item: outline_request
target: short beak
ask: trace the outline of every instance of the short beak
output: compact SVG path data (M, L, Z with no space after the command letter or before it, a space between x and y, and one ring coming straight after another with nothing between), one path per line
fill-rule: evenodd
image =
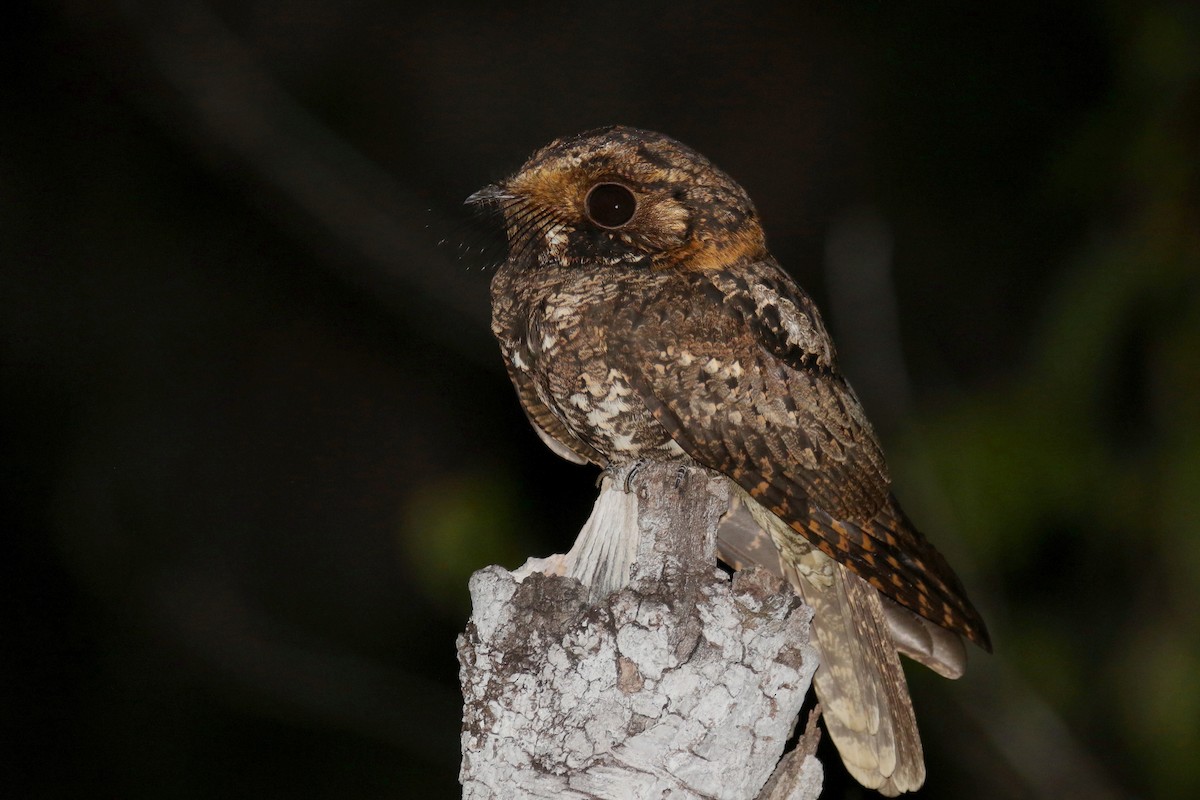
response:
M492 204L497 204L502 200L514 198L502 184L490 184L477 191L471 195L465 200L465 204L469 205L482 206Z

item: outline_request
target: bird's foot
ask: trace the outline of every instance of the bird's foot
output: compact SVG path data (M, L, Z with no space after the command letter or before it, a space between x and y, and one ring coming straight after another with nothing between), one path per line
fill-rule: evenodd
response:
M686 477L688 471L688 467L682 464L677 467L674 485L676 490L680 489Z
M638 473L649 460L642 458L627 464L617 464L610 462L602 471L596 480L596 486L600 488L605 478L610 478L615 482L620 478L620 474L624 469L623 489L626 494L633 493L633 481Z
M632 484L637 474L648 461L645 459L638 459L630 465L624 479L624 490L626 494L632 493Z

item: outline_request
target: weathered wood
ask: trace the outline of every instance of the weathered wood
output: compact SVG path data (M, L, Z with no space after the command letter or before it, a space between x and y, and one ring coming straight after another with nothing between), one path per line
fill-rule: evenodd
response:
M515 574L490 566L471 577L473 615L458 645L465 704L461 777L465 798L614 798L713 798L753 800L771 778L771 800L815 798L820 788L820 766L807 750L780 764L817 662L807 638L810 613L778 579L761 570L737 574L732 581L715 566L714 533L731 500L727 480L698 467L648 463L631 478L635 493L626 495L624 470L606 475L593 514L569 554L531 561Z

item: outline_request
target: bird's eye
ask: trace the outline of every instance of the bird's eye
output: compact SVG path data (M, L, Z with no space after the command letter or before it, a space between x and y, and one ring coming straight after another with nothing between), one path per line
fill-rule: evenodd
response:
M600 183L591 188L585 199L585 210L588 217L594 224L607 228L620 228L631 220L637 208L637 201L632 191L623 185L615 183Z

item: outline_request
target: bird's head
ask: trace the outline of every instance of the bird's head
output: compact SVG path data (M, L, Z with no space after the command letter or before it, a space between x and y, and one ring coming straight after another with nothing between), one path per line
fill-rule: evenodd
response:
M615 125L555 141L536 152L514 176L485 188L468 198L468 203L494 206L504 213L511 261L521 265L568 268L583 264L704 270L723 268L765 255L765 239L752 201L740 186L698 152L662 134Z

